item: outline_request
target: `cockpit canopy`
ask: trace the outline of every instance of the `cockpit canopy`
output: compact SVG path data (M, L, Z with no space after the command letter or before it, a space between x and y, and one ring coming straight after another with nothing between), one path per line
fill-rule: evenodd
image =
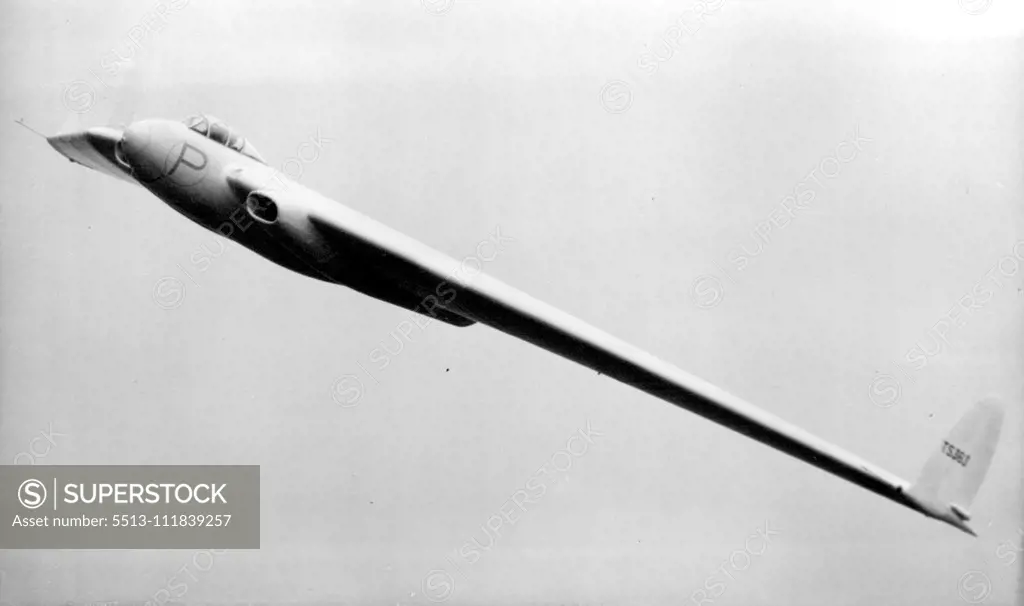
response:
M254 146L243 137L213 116L198 114L185 119L185 124L192 130L210 139L239 152L264 164L266 163Z

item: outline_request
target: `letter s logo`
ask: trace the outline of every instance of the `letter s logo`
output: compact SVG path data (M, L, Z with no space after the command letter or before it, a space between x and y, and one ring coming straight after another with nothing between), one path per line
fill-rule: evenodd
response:
M41 506L46 501L46 489L41 481L34 479L27 479L19 486L18 493L18 498L21 505L27 509L34 510Z

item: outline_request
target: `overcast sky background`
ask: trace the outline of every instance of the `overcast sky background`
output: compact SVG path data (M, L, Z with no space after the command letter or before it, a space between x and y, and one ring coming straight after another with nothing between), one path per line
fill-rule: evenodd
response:
M1022 128L1022 6L1013 2L967 2L745 2L730 0L649 76L638 64L691 3L659 2L225 2L190 1L147 37L107 90L95 80L102 58L129 52L128 31L148 13L150 3L4 2L0 171L0 462L10 463L47 427L60 434L40 464L259 464L262 468L262 549L222 554L189 588L184 603L429 604L421 580L468 540L487 542L481 526L582 427L603 434L478 561L455 574L450 604L686 604L712 574L727 586L714 604L955 604L978 594L976 570L988 579L987 605L1012 603L1023 556L1008 564L1005 542L1021 545L1022 274L990 273L1024 235ZM181 118L198 111L213 113L244 133L275 167L317 132L332 140L300 181L460 259L496 230L515 239L484 270L911 480L937 443L975 400L995 394L1010 406L1000 448L973 509L977 540L692 415L486 327L417 329L385 370L369 361L408 313L346 289L294 275L233 244L200 272L190 257L218 240L143 190L71 164L11 119L22 118L44 133L147 117ZM2 601L23 605L147 600L193 558L193 551L1 551ZM857 129L869 141L740 272L730 259L785 196ZM916 345L936 349L929 329L982 281L993 293L918 371L895 368ZM777 531L764 553L730 579L716 570L764 524ZM65 87L80 79L95 87L96 103L80 116L63 105ZM364 388L355 406L338 406L331 387L345 374L360 377ZM153 291L164 277L182 281L181 305L164 310Z

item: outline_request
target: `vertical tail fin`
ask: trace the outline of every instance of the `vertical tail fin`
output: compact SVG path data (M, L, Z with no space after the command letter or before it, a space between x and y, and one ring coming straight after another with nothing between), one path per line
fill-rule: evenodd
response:
M995 398L987 398L980 401L964 415L927 461L918 479L909 489L909 496L930 515L944 520L973 534L965 523L970 517L968 509L977 494L990 466L998 441L1004 414L1002 405Z

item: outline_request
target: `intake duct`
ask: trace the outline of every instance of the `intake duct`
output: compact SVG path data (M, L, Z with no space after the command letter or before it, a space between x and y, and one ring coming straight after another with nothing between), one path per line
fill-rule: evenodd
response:
M246 197L246 209L248 213L252 218L261 223L267 225L274 225L277 221L279 217L279 213L277 205L269 196L258 191L253 191Z

